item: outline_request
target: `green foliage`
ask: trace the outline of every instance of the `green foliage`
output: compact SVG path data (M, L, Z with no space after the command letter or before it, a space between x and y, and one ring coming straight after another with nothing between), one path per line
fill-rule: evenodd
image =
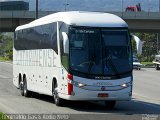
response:
M137 56L141 61L146 62L151 62L155 59L155 55L158 54L157 51L157 47L160 48L160 40L159 41L159 45L157 45L157 34L155 33L136 33L136 37L137 35L142 41L143 42L142 55ZM133 52L135 52L135 44L133 45L132 43L133 47ZM159 37L160 38L160 34Z
M153 66L155 65L151 62L141 62L142 65L147 66Z
M12 60L13 54L13 49L12 51L13 45L13 40L11 36L6 34L4 35L5 34L0 34L0 40L1 44L0 48L0 52L1 60L3 56L4 58L4 59L8 60Z
M0 120L9 120L9 119L4 113L0 112Z

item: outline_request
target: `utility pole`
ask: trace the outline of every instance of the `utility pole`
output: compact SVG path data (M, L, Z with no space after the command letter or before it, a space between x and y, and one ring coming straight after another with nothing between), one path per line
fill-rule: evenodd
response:
M38 0L36 0L36 8L35 15L35 19L38 19Z
M121 7L122 10L122 14L123 12L123 0L121 0L122 9Z
M65 8L65 12L67 9L68 4L69 5L67 0L65 0L65 5L64 3Z
M159 13L160 11L160 0L159 1Z
M122 19L123 17L123 6L124 8L123 4L123 0L121 0L121 5L122 9L121 7L122 11L121 9L122 13Z
M159 52L159 33L157 33L157 55Z

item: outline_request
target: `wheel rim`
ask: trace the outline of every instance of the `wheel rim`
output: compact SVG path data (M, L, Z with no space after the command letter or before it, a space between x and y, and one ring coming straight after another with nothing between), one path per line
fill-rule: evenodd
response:
M21 81L19 85L20 90L23 90L23 83Z
M55 103L58 103L58 99L59 99L58 95L57 88L55 88L53 94Z
M24 94L27 94L27 85L25 80L24 82L24 87L23 91L24 89Z

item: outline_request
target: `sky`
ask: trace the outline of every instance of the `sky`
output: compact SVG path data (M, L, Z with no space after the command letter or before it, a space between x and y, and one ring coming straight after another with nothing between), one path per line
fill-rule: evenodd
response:
M67 4L66 9L69 11L77 10L82 11L120 11L125 10L126 7L131 5L134 6L139 3L141 3L142 9L144 11L149 11L154 12L159 11L159 5L160 0L44 0L39 0L39 10L46 11L64 11L65 9L65 5L66 1L67 1L68 6ZM29 2L31 11L35 10L35 1L37 0L25 0L23 1ZM20 1L18 0L0 0L1 1ZM122 4L123 2L123 6L122 8Z

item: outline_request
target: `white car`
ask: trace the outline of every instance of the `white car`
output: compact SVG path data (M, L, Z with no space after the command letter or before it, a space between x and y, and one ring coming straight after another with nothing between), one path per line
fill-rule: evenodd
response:
M142 65L138 59L139 58L133 58L133 69L141 70L141 67Z

